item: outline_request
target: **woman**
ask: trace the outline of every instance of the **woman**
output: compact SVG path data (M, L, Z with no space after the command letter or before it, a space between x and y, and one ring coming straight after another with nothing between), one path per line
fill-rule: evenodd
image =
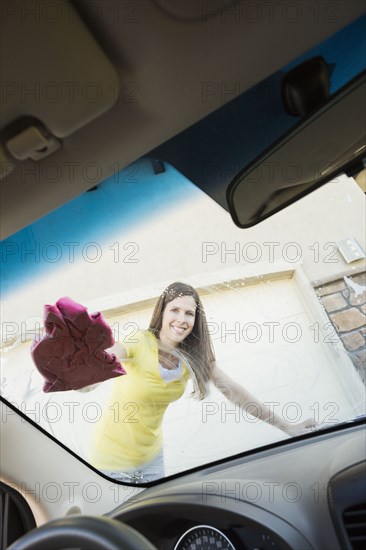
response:
M181 397L190 378L193 382L193 394L201 399L206 395L209 383L213 382L216 386L229 400L245 409L254 403L258 406L248 412L290 434L314 426L313 418L295 425L287 422L277 415L229 377L217 366L203 307L196 290L191 286L178 282L170 285L163 293L156 304L148 331L141 331L130 341L115 345L112 349L127 371L127 375L115 380L111 400L104 410L93 439L89 461L96 467L112 477L125 481L150 481L164 477L162 423L164 413L169 404Z

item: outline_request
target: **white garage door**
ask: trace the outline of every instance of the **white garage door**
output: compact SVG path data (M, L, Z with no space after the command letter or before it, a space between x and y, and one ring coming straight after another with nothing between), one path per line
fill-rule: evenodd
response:
M270 281L255 285L212 293L202 298L204 304L218 363L226 372L263 402L269 404L275 412L294 422L314 416L317 421L328 426L353 417L364 409L364 388L346 354L339 352L338 338L325 318L314 318L294 278L282 280ZM165 438L166 466L169 473L207 462L208 458L214 460L287 437L282 432L260 421L227 401L214 387L209 396L200 403L189 398L189 392L179 401L170 406L165 419Z

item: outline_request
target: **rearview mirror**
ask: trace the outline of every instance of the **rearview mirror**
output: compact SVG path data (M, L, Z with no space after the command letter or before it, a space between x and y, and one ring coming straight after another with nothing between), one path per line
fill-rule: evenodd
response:
M227 201L232 218L239 227L245 228L253 226L334 178L342 172L351 176L362 170L365 157L365 95L366 72L364 72L339 91L321 108L313 114L300 122L285 135L233 178L227 190Z

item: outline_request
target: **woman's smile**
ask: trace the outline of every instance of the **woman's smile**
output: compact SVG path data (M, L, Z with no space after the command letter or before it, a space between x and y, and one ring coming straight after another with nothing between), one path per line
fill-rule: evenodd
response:
M171 327L173 330L175 332L180 335L184 334L184 333L187 329L187 327L183 327L174 325L171 325Z

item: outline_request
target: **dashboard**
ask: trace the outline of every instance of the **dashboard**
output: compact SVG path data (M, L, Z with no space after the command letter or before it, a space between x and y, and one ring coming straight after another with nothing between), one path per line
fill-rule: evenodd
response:
M354 423L331 428L314 436L308 435L264 448L183 475L167 478L145 489L113 483L97 474L67 453L63 456L65 464L72 459L75 479L87 476L88 486L105 483L108 494L121 495L112 511L97 513L95 499L89 510L68 511L66 515L44 523L35 528L34 512L17 491L2 482L1 487L2 515L2 549L8 548L7 542L16 541L10 548L18 550L53 550L68 547L123 550L216 550L290 550L362 550L366 545L366 437L364 420L359 420ZM64 468L57 477L57 484L62 484L62 475L68 476L69 468ZM30 424L22 423L23 428L32 428ZM63 449L53 445L59 454ZM127 491L130 495L127 500L123 497ZM31 460L26 468L32 470ZM42 436L37 429L34 434Z
M153 500L145 507L143 519L132 514L125 515L122 520L140 532L161 550L192 550L196 549L211 550L218 548L223 550L244 549L258 549L289 550L293 548L299 548L307 550L312 548L304 536L288 523L275 515L262 510L254 505L243 502L239 513L237 503L234 499L229 498L224 501L219 497L211 497L206 504L199 503L197 498L182 496L170 499L169 504Z
M258 452L248 457L235 460L226 465L207 469L204 474L194 474L147 489L114 511L110 516L136 529L161 550L203 550L207 549L288 550L362 548L366 537L365 521L366 495L365 426L355 426L346 430L319 435L315 440L306 440L290 443L285 447ZM353 509L357 509L358 533L347 525L346 515Z

